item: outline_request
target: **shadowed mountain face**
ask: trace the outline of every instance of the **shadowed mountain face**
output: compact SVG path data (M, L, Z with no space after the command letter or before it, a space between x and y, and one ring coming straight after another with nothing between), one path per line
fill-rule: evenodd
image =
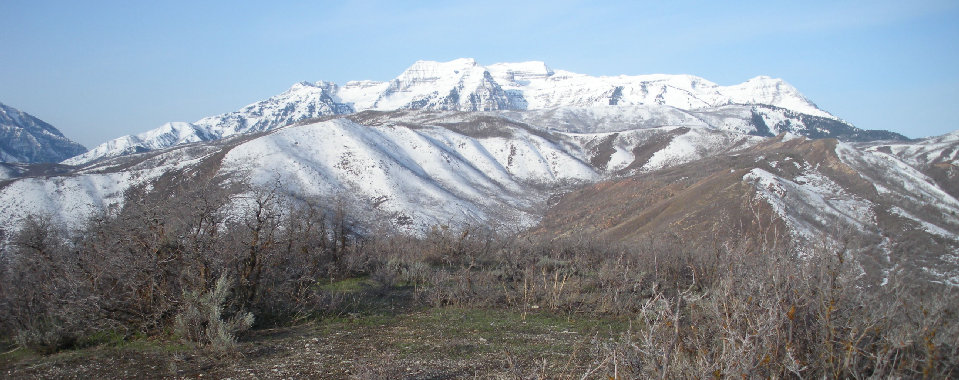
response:
M86 151L83 146L64 137L61 132L49 124L31 115L0 103L0 162L15 163L56 163Z

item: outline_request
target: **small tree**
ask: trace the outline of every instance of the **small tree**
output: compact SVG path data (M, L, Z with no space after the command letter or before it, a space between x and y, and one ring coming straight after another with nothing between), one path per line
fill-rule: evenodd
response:
M229 294L232 282L228 276L224 275L219 277L213 288L203 292L197 291L186 291L183 295L181 311L177 314L174 324L175 331L184 339L211 348L216 351L225 351L234 348L236 344L235 337L237 333L245 331L251 327L254 321L253 313L240 311L231 317L224 319L223 306Z

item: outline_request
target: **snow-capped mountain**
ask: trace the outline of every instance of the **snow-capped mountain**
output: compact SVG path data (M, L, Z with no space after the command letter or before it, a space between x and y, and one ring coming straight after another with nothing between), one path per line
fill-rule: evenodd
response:
M463 59L444 63L421 61L388 82L298 83L288 91L235 112L186 123L168 123L155 130L112 141L56 166L0 165L0 230L14 231L28 215L45 214L70 227L80 227L94 214L144 201L135 194L153 194L169 198L179 190L219 184L233 202L254 198L264 187L301 199L323 199L322 205L348 205L360 222L417 234L436 226L497 225L515 230L529 228L553 236L585 233L619 242L665 235L717 244L716 236L757 244L790 245L802 254L824 245L845 245L868 276L880 283L895 272L959 286L959 165L959 133L912 141L891 132L861 130L820 109L783 81L761 77L733 86L720 86L697 77L678 75L594 77L551 69L541 62L482 65Z
M0 103L0 162L30 163L47 162L58 162L86 151L85 147L64 137L61 132L51 125L31 115L9 106Z
M551 69L543 62L504 63L482 66L472 59L459 59L447 62L418 61L389 82L351 81L341 86L329 82L297 83L284 93L247 106L238 111L175 126L168 125L134 136L125 136L98 146L86 154L72 158L64 163L77 165L103 158L167 147L189 142L213 140L243 133L267 130L315 118L371 110L417 109L451 111L543 111L550 112L567 108L592 109L596 112L616 113L625 107L641 110L650 116L661 115L673 117L641 119L636 111L630 119L648 126L685 125L740 131L762 135L773 135L786 131L812 137L835 137L854 140L875 139L905 139L901 136L887 132L867 133L820 109L793 87L782 80L760 76L737 85L721 86L696 76L659 74L651 75L598 77Z

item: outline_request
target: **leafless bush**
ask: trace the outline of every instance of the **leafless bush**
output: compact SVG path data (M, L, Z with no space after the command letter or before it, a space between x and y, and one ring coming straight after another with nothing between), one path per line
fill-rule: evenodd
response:
M632 376L645 378L772 377L886 378L899 376L944 378L954 375L957 368L957 325L948 319L955 316L959 298L955 289L939 288L938 297L917 299L907 294L902 284L872 289L862 289L856 281L857 274L844 251L825 252L806 260L799 260L788 252L751 252L738 251L720 262L730 270L715 285L701 290L691 287L674 295L659 293L645 301L634 330L622 338L620 347L610 350L610 354L629 359L629 365L619 368Z
M12 332L18 344L44 352L48 352L71 345L84 333L92 327L88 315L95 315L96 307L87 287L78 275L77 266L77 256L63 232L49 217L39 216L26 219L23 227L12 239L11 249L3 256L3 283L0 287L0 295L4 308L0 311L5 330Z
M19 337L20 344L48 351L70 346L82 336L100 330L111 330L124 334L161 334L169 329L194 290L215 288L216 278L235 278L235 292L223 306L229 315L247 309L264 316L303 315L332 304L314 285L325 276L341 271L337 258L347 247L348 238L338 235L351 232L345 226L345 214L338 220L315 200L292 199L275 194L257 199L254 207L232 219L226 209L234 200L216 184L194 189L184 189L174 194L157 194L138 189L130 190L124 207L96 215L79 231L67 231L47 218L38 217L27 219L23 228L6 247L0 262L0 311L2 330Z

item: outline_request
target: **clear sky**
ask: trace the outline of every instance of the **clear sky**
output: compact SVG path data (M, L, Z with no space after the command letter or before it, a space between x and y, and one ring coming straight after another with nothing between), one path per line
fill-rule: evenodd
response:
M667 73L697 75L722 85L738 83L761 74L785 79L824 109L864 129L890 129L914 138L942 134L959 128L959 1L942 1L632 1L408 1L253 2L235 1L88 1L0 0L0 101L52 123L68 137L90 147L118 136L146 131L168 121L190 121L230 111L281 92L298 81L390 80L418 59L442 61L471 56L481 64L542 59L553 68L593 75Z

